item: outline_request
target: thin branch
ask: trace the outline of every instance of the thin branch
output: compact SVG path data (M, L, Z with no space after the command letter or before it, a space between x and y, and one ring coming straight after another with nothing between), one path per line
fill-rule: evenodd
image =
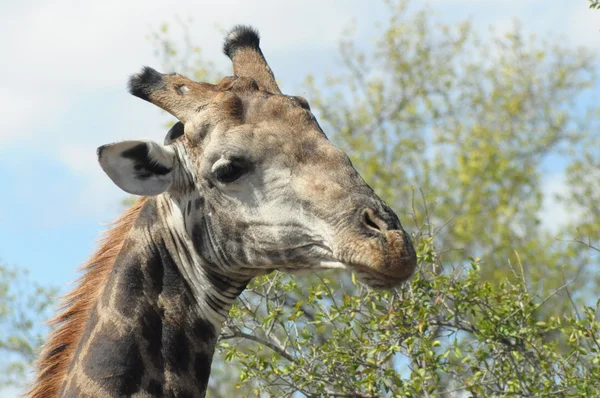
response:
M256 342L265 346L269 348L284 358L291 362L296 363L296 359L286 352L283 348L279 347L275 343L268 341L264 340L256 336L245 333L238 330L231 330L231 334L227 335L222 335L220 339L225 340L235 338L244 338Z

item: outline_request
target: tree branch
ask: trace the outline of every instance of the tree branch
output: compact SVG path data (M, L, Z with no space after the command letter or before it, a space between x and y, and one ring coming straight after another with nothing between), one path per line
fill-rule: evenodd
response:
M291 362L296 363L297 361L289 354L282 348L278 346L274 343L270 341L264 340L256 336L245 333L238 330L231 330L231 334L227 335L222 335L220 339L225 340L235 338L244 338L261 344L269 348L284 358Z

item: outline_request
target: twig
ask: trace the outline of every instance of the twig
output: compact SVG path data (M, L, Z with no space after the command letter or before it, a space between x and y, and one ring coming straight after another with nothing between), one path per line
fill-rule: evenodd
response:
M277 353L284 358L291 362L296 363L296 359L289 354L282 348L278 347L275 343L268 341L262 339L256 336L245 333L238 330L231 330L231 334L221 336L221 339L224 340L235 338L243 338L262 344Z

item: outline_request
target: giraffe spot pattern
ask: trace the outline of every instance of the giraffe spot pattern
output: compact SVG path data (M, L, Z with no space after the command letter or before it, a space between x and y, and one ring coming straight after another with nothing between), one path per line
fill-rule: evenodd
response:
M155 380L151 380L148 385L147 391L150 395L155 397L164 395L163 394L163 390L161 381Z
M210 374L211 368L211 359L212 355L209 356L205 353L199 353L195 355L194 366L195 376L197 381L204 389L207 386Z
M181 328L165 322L163 332L163 353L166 367L170 369L172 372L179 373L186 372L189 368L189 360L190 345L184 331Z
M117 285L117 298L115 302L115 308L123 315L130 318L134 316L137 308L137 304L144 295L144 275L138 261L133 260L133 264L122 269Z
M105 333L99 333L91 343L87 354L84 361L84 372L90 377L97 381L106 385L110 388L109 394L113 394L118 396L131 395L140 389L142 378L145 372L145 368L137 342L134 337L118 338L116 339L112 338ZM119 353L119 355L107 355L107 353Z
M147 345L147 353L154 366L159 369L163 367L162 352L162 342L163 338L162 334L163 328L163 324L161 316L157 310L150 310L141 316L141 326L142 330L141 333Z

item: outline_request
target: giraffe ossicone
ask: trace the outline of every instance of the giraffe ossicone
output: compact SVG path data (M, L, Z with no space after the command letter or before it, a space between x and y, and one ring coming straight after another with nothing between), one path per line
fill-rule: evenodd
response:
M379 198L354 169L348 157L329 142L303 98L283 95L260 49L258 33L249 27L238 26L227 35L223 51L232 59L234 74L215 85L195 82L177 74L163 74L147 67L130 79L129 92L168 111L179 120L166 136L164 144L148 141L127 141L101 146L98 151L99 164L114 183L126 192L144 196L108 234L107 239L88 265L79 285L68 298L64 312L55 319L58 327L48 340L38 365L38 377L29 394L34 397L167 396L205 396L217 336L232 304L253 277L279 270L292 273L332 268L347 268L372 287L393 288L411 276L416 266L416 255L410 239L394 212Z

